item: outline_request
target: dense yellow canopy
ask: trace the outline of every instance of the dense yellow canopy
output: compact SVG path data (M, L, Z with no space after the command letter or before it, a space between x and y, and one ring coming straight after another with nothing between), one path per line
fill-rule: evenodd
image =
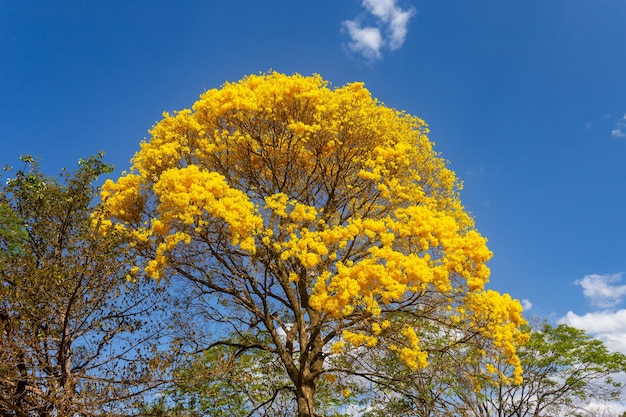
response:
M519 364L514 348L524 341L520 303L509 296L484 289L490 273L486 265L492 254L459 200L460 183L429 142L427 125L420 118L383 106L359 82L332 89L320 76L291 76L274 73L250 76L204 93L192 108L165 115L150 131L150 139L142 143L129 172L103 185L102 198L108 220L103 223L128 232L134 244L149 255L141 269L154 278L162 278L169 270L195 277L206 274L208 284L229 295L228 286L255 294L277 292L268 298L292 309L289 319L296 323L301 336L315 326L324 334L332 333L333 352L360 345L373 346L391 325L405 339L390 346L410 368L427 366L426 347L422 346L418 324L399 325L388 313L401 310L427 311L451 326L465 323L490 339L512 364ZM240 301L245 308L258 316L252 301ZM269 275L276 283L263 287ZM518 380L522 370L518 367L515 376Z

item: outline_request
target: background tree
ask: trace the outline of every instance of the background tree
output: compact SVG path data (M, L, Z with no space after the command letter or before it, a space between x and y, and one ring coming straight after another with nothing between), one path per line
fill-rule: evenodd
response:
M93 183L101 174L111 172L111 167L103 163L100 155L81 161L79 168L72 174L65 173L60 180L44 176L32 158L23 157L26 167L0 187L0 313L0 416L29 416L112 415L129 412L132 401L161 381L157 372L166 358L153 355L159 330L151 325L149 315L155 312L156 301L164 300L162 292L154 282L139 286L127 281L128 254L122 247L119 233L100 235L92 225L91 212L95 189Z
M322 378L338 379L353 372L341 356L377 347L397 356L409 369L427 367L429 335L433 328L463 329L485 337L496 351L514 367L511 377L519 379L521 371L515 349L526 338L518 327L523 322L520 303L506 295L483 289L490 273L486 263L492 255L459 200L459 182L432 148L423 120L383 106L359 82L331 90L320 76L305 77L271 73L247 78L204 93L191 109L169 114L151 130L151 137L135 155L131 171L103 185L103 229L125 231L137 256L139 270L154 278L179 276L201 287L217 307L211 320L222 325L216 345L237 346L245 339L246 350L276 356L284 368L300 417L315 415L315 392ZM418 319L407 323L406 316ZM238 333L238 341L228 337Z
M626 371L626 356L620 353L611 353L601 341L591 338L581 330L562 324L555 327L547 323L531 331L529 340L518 352L524 371L524 380L516 385L504 377L510 367L504 359L486 365L482 359L479 351L485 347L460 352L444 366L455 377L437 380L443 385L444 395L440 395L441 384L435 386L437 390L430 389L432 398L449 414L440 413L434 415L448 415L482 417L582 416L613 415L607 409L590 408L591 404L602 404L621 400L623 384L612 378L618 373ZM399 384L409 392L398 390L405 398L416 397L412 392L420 392L420 388Z
M617 374L626 370L626 356L620 353L611 353L601 341L593 339L582 331L565 325L553 326L544 324L533 329L528 343L517 351L525 371L523 382L517 384L505 375L511 371L505 360L485 360L484 350L489 348L489 343L480 337L473 337L465 343L455 346L447 342L440 344L444 349L429 350L429 367L414 370L403 367L395 357L375 353L359 360L354 369L378 381L368 393L362 415L369 417L452 417L535 417L540 416L617 417L610 404L622 401L624 385L619 382ZM449 340L456 336L440 333L442 340Z
M492 411L493 415L524 417L528 416L551 415L592 416L596 412L586 407L593 402L602 403L621 400L623 384L612 378L619 372L626 372L626 355L616 352L609 352L603 342L586 335L584 331L562 324L555 327L545 323L541 328L532 332L529 342L519 353L525 371L523 384L508 386L499 385L494 387L485 386L483 408Z

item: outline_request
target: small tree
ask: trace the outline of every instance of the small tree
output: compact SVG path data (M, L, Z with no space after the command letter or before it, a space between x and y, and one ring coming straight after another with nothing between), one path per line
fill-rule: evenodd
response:
M91 205L95 189L92 183L102 174L111 172L111 167L103 163L100 155L81 161L79 168L72 174L64 174L61 180L44 176L32 158L24 157L26 168L19 171L0 188L0 362L0 415L25 417L102 415L128 409L132 401L159 382L157 371L165 357L158 358L153 354L159 330L150 326L149 314L155 310L156 301L162 299L161 291L152 283L141 286L127 282L128 265L127 253L122 247L120 234L100 235L92 225Z
M240 334L248 350L274 356L283 365L300 417L315 415L315 393L322 377L337 378L351 373L350 362L341 361L342 356L379 346L414 370L428 365L428 345L433 328L462 329L484 336L513 367L512 377L519 378L521 371L515 350L525 337L518 327L523 322L520 303L508 296L484 289L491 253L458 199L460 184L429 142L423 120L383 106L359 82L331 90L320 76L305 77L271 73L247 78L204 93L192 109L164 115L136 154L130 172L103 185L101 221L112 230L125 230L137 255L139 270L154 278L179 276L203 288L216 308L211 320L224 325L214 346L240 345L228 335Z

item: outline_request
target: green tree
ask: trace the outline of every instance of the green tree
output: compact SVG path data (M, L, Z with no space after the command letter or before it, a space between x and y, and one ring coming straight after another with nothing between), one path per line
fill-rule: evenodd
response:
M525 371L524 382L517 386L500 386L486 391L485 402L492 409L503 411L505 416L570 415L588 415L584 408L591 402L602 402L619 400L622 394L623 384L613 379L616 373L626 372L626 355L616 352L609 352L603 342L586 335L584 331L562 324L555 327L545 323L539 330L531 332L531 338L520 354Z
M436 385L428 385L430 393L425 397L436 400L442 411L436 414L414 414L419 416L436 415L451 415L481 417L529 417L555 415L588 416L602 415L605 411L587 408L591 403L603 403L620 400L624 386L613 378L618 373L626 371L626 356L620 353L609 352L604 343L587 335L581 330L562 324L555 326L544 324L531 332L529 342L518 351L524 371L524 380L518 385L503 377L509 366L503 359L487 366L476 351L486 347L478 345L474 349L458 351L443 368L455 377L441 379L437 376L430 375ZM397 392L404 398L417 398L421 388L415 387L407 392L404 383Z
M608 407L609 402L621 402L624 384L613 379L618 373L626 371L626 356L620 353L611 353L601 341L592 338L580 330L565 325L553 326L545 324L531 331L529 342L518 351L524 370L524 380L518 384L506 377L508 365L504 360L485 362L483 352L490 344L475 335L466 343L455 346L449 342L442 344L443 349L429 351L430 367L416 370L403 368L396 358L374 354L360 361L357 368L369 378L379 379L378 388L369 393L368 406L363 415L369 417L476 417L595 416L616 416ZM442 338L450 340L463 336L441 333ZM598 406L605 403L607 407Z
M140 286L127 281L128 261L120 236L113 233L103 237L92 224L91 214L95 189L93 182L102 174L111 172L111 167L102 161L102 153L81 162L74 174L64 173L60 179L45 176L31 157L23 157L26 166L0 187L0 338L0 415L24 417L105 415L130 408L133 400L160 382L158 371L167 357L154 355L159 329L151 326L149 315L163 298L162 291L152 281Z
M117 180L104 183L102 197L105 206L100 214L104 230L125 231L136 254L138 271L156 279L178 277L202 288L215 307L210 321L223 327L215 334L219 345L232 346L231 334L241 334L248 350L271 355L282 366L289 382L289 391L301 417L316 416L316 392L325 378L339 381L353 372L341 358L376 347L397 358L411 370L426 367L433 322L440 328L465 330L483 336L512 366L512 377L519 379L521 371L515 349L523 341L521 304L508 295L486 289L491 253L459 199L460 183L427 138L428 128L421 119L382 105L358 82L332 90L321 77L271 73L247 78L204 93L192 109L164 115L135 155L132 168ZM411 322L401 319L408 316L422 319Z

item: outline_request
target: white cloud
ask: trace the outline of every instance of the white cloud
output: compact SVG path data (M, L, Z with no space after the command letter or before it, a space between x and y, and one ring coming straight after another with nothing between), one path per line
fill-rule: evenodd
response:
M592 336L602 340L611 351L618 351L626 354L626 309L622 309L614 312L604 311L587 313L581 316L569 311L564 317L559 320L559 323L563 323L577 328L583 330Z
M624 412L626 412L626 403L613 402L601 403L595 402L591 402L585 409L589 411L593 416L620 416Z
M347 29L352 40L349 44L350 49L356 52L363 54L367 59L372 60L377 59L381 57L382 37L379 29L374 27L368 27L362 28L356 21L347 21L343 23Z
M584 277L575 283L582 287L584 296L594 305L600 307L602 310L579 315L570 311L558 321L559 324L563 323L585 331L589 335L603 342L609 351L626 354L626 309L613 310L615 306L622 302L626 296L626 285L614 285L621 282L622 273L605 275L593 274ZM626 401L619 402L609 402L605 404L590 403L586 408L598 415L621 415L626 409ZM626 374L621 373L613 376L617 380L623 383L626 382ZM622 398L626 398L626 387L622 394Z
M522 306L524 310L528 310L532 309L533 305L528 299L522 299L521 302Z
M362 0L362 4L370 14L376 17L377 21L377 26L363 26L360 18L344 21L343 25L352 40L347 46L353 51L362 54L369 60L381 59L383 49L396 50L400 48L404 42L407 34L408 23L410 19L414 14L415 10L411 8L407 10L402 9L396 5L396 0Z
M621 309L614 312L593 312L582 315L577 315L570 310L559 322L568 324L575 327L585 330L593 334L622 333L626 333L626 309Z
M391 50L395 50L401 47L404 42L407 32L408 22L414 13L414 9L403 10L395 5L395 0L363 0L363 5L367 8L370 13L379 18L382 23L388 25L389 35L389 46Z
M602 310L579 315L570 311L558 321L583 330L592 336L602 340L609 349L626 353L626 309L613 310L616 306L622 302L626 296L626 285L615 285L621 283L622 273L604 275L596 274L588 275L575 282L582 287L584 296L595 306Z
M611 132L611 136L618 138L626 138L626 114L624 114L624 115L621 119L617 121L616 126Z
M593 274L586 276L575 282L583 288L583 295L589 300L591 304L601 308L611 308L621 303L626 296L626 285L612 285L621 282L622 273L610 274L603 275Z

